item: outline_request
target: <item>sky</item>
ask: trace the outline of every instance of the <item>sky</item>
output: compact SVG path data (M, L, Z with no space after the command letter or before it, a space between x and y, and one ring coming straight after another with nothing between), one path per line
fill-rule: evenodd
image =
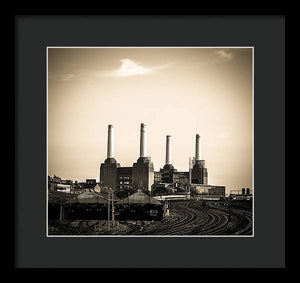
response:
M153 162L156 172L165 165L165 149L166 135L172 135L172 163L178 171L189 171L189 158L195 155L195 134L201 135L202 159L206 160L209 178L209 184L226 186L226 191L247 187L252 188L252 48L48 48L48 175L56 175L64 179L83 181L88 178L94 178L99 181L100 164L106 159L107 147L107 129L109 124L114 125L115 137L115 159L123 166L131 166L139 158L139 146L140 124L144 122L147 126L147 152Z

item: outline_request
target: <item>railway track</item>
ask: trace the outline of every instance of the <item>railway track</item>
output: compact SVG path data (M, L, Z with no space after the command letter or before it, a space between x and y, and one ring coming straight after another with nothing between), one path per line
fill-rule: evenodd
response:
M51 222L50 226L51 226L58 229L58 234L69 235L77 235L88 234L94 230L94 225L95 227L96 223L94 223L91 225L89 224L89 220L80 220L78 223L78 227L74 227L70 224L74 221L72 220L65 220L63 221L55 221Z
M70 226L70 223L73 221L65 220L63 221L54 221L50 223L50 226L58 229L57 233L54 233L55 234L72 235L79 235L80 233L81 232L77 229ZM54 234L53 233L49 233L52 234Z
M208 202L206 206L202 207L199 202L195 202L179 201L181 202L172 203L170 207L170 214L171 216L153 225L144 226L145 230L141 231L135 228L123 234L132 235L161 235L161 236L176 235L252 235L252 212L246 210L235 208L231 208L231 216L235 223L233 228L230 224L228 210L226 203L216 202ZM55 228L59 231L50 234L84 235L92 234L94 230L96 223L89 223L89 220L79 220L77 226L71 225L72 220L64 220L63 222L55 221L49 225Z
M252 215L250 212L246 212L242 210L235 209L231 212L234 219L241 222L243 219L244 226L233 231L229 227L229 221L228 208L220 206L198 207L196 208L192 207L190 202L180 202L174 204L170 209L171 217L152 227L150 227L145 231L139 231L132 234L137 235L230 235L246 235L252 233Z
M239 221L243 223L242 227L232 233L234 235L251 235L253 231L252 226L253 219L252 221L252 212L248 210L244 210L236 208L232 208L231 210L232 210L231 214L239 220ZM215 208L216 206L218 210L228 212L228 210L227 203L218 203L217 207L216 205L216 203L212 203L211 206Z
M171 207L171 213L173 216L166 221L163 221L158 225L147 230L147 231L136 233L142 235L183 235L204 234L213 232L214 229L219 228L224 226L226 222L226 218L224 215L220 216L216 213L207 211L206 210L200 211L189 207L184 204L186 203L176 203L172 209Z

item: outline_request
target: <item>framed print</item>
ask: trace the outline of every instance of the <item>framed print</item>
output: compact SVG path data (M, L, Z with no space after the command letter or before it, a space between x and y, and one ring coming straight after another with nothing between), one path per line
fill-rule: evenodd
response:
M253 73L254 47L61 47L47 47L48 147L47 236L164 236L253 236L253 207L254 203L253 182ZM148 121L140 125L139 145L135 134L131 133L140 121ZM137 161L130 166L130 155L135 156L137 146L140 152ZM211 169L217 176L208 173L210 155L216 167ZM162 128L165 132L165 152L161 151ZM100 163L98 157L100 148L107 150ZM108 127L108 136L100 132L104 127ZM194 134L195 145L187 140ZM62 179L54 173L65 172ZM161 165L160 169L154 160L159 158ZM105 70L119 63L116 69ZM193 157L187 157L194 150ZM148 123L152 130L148 133ZM115 150L115 143L120 147ZM175 159L173 163L173 150Z
M16 49L16 130L17 134L16 157L16 267L93 267L97 268L114 267L216 268L249 267L284 267L285 263L285 175L284 135L285 71L285 17L281 15L268 16L166 15L120 16L82 15L67 17L60 15L17 15L15 19ZM157 251L162 251L166 257L157 258Z

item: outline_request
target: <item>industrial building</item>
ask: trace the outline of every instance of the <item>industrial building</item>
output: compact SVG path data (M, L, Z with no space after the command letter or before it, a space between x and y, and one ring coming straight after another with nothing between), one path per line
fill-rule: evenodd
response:
M147 195L139 188L136 193L123 199L116 203L116 210L118 213L116 219L121 220L141 220L139 219L148 220L162 220L164 216L165 208L166 210L166 205L152 197Z
M230 194L233 195L252 195L252 190L249 189L251 188L242 188L241 190L237 189L239 190L230 190Z
M127 189L132 188L132 167L119 167L118 170L118 185L120 189Z
M136 219L143 220L161 220L164 216L166 208L164 203L160 202L160 199L165 200L169 195L172 201L176 199L181 200L189 200L191 189L203 198L205 195L217 197L223 197L225 194L225 187L208 185L208 173L205 164L205 160L201 159L201 140L199 134L196 135L195 148L195 156L192 162L190 158L189 171L177 171L172 162L172 140L170 135L166 135L166 149L165 164L159 171L155 172L153 163L151 157L147 156L147 126L142 122L140 129L140 153L137 161L133 163L132 167L122 167L117 161L114 154L114 129L113 125L108 125L107 153L107 157L100 166L100 181L98 184L95 179L86 179L85 183L76 184L80 187L79 194L73 195L60 192L63 188L65 192L66 190L75 185L69 179L65 182L58 177L48 177L49 189L49 220L102 219L107 219L109 210L114 215L116 220ZM113 190L115 210L114 213L108 204L111 200L108 191ZM158 199L153 198L154 195ZM121 200L116 197L119 196Z
M118 186L119 172L120 165L116 160L114 157L114 129L112 125L108 125L108 132L107 153L107 157L105 161L101 164L100 169L100 186L105 187L109 187L115 190Z
M168 135L166 137L166 155L165 164L163 168L159 170L159 176L161 176L161 178L160 182L163 183L173 183L174 181L174 173L177 173L177 171L172 164L172 160L171 141L171 137L172 136Z
M97 192L105 191L108 187L121 193L121 195L129 190L135 190L140 189L151 192L152 188L160 188L168 186L168 191L173 192L172 188L177 192L188 191L192 185L208 185L208 172L205 166L205 160L201 159L201 140L200 135L196 134L195 149L195 156L192 161L190 158L189 171L177 171L172 162L172 144L171 135L166 135L166 148L165 165L158 171L154 171L154 166L151 157L147 156L147 126L142 122L140 129L140 153L139 157L132 167L122 167L117 161L114 155L114 129L113 125L108 125L107 153L107 157L100 167L100 181L98 184L95 179L86 179L86 182L78 183L76 180L74 184L71 180L63 180L56 176L52 177L48 176L48 185L50 191L56 190L69 193L74 193L79 194L88 190L93 190ZM162 186L155 186L160 183Z
M172 164L172 155L171 136L167 134L166 141L166 159L164 167L158 172L155 172L155 183L164 183L177 184L175 183L184 184L208 184L208 172L205 166L205 160L201 160L201 144L200 135L196 134L195 153L195 157L190 165L190 170L186 172L185 170L180 172L176 170Z
M197 134L196 136L195 151L195 157L193 166L191 170L191 183L196 184L202 184L207 185L208 183L208 172L206 167L205 166L205 160L202 160L201 157L202 153L201 152L201 140L200 135Z
M142 123L140 129L140 153L137 161L133 163L132 167L122 167L117 161L114 154L114 129L113 125L108 125L107 156L103 163L100 166L100 181L98 184L95 179L86 179L86 182L78 183L77 181L63 180L56 176L52 177L48 176L48 187L50 191L60 191L69 193L78 194L88 190L93 190L100 193L110 188L120 193L119 196L130 193L139 189L151 192L152 188L160 188L167 187L171 192L173 188L177 192L190 191L191 186L198 185L208 185L208 171L205 165L205 160L202 159L201 148L201 138L199 134L196 135L195 146L195 155L192 161L190 157L189 167L189 171L177 171L172 162L172 144L171 135L166 135L166 146L165 165L158 171L154 171L154 166L151 157L147 156L147 128L146 124ZM155 186L153 185L161 184L161 186Z
M101 164L100 169L100 186L109 187L115 190L118 189L132 188L137 189L142 188L151 191L151 186L154 182L154 167L150 157L147 156L147 136L146 125L142 122L140 132L140 155L136 162L134 163L132 167L121 167L114 157L114 127L111 125L108 126L108 136L107 153L107 157L105 161Z
M73 182L72 180L62 180L61 178L54 175L54 177L48 176L48 190L53 192L54 191L62 192L72 194L81 194L82 192L92 190L100 192L101 190L100 186L99 185L96 181L96 179L87 179L85 180L87 181L78 183L78 181Z
M154 166L152 162L150 157L147 157L147 135L146 126L143 122L141 125L140 134L140 156L137 161L137 162L133 164L132 171L132 186L135 190L140 188L145 189L151 191L151 186L154 182Z
M91 191L87 191L79 195L69 195L56 192L49 192L48 211L48 220L107 220L108 216L108 211L110 211L110 215L114 214L116 220L162 220L163 218L166 205L152 197L149 196L138 189L137 192L121 200L114 196L112 204L112 199L110 196L110 208L108 205L108 197L102 194ZM112 208L114 202L114 210Z
M220 195L225 196L225 186L208 185L200 184L198 185L193 185L194 191L198 193L196 194L211 195Z
M189 171L179 171L172 165L172 150L171 135L166 135L166 154L165 165L158 172L154 172L154 166L151 157L147 156L147 130L146 125L142 122L140 130L140 155L139 157L132 167L122 167L117 161L114 156L114 129L113 125L108 125L107 157L100 167L100 187L109 187L115 190L119 190L132 188L136 190L139 189L144 189L151 191L153 184L161 183L170 184L174 184L175 188L179 184L208 184L208 171L205 165L205 160L201 160L201 140L200 135L196 134L195 151L195 157L190 165Z

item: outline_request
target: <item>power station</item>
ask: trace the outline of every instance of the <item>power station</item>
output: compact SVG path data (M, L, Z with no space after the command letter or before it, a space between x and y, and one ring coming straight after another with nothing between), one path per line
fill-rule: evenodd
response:
M147 133L146 126L143 122L141 125L140 134L140 156L137 161L137 162L133 164L132 171L132 188L135 189L140 189L138 188L146 189L150 191L151 191L151 187L154 182L154 167L150 157L147 157Z
M252 203L250 189L243 188L235 197L230 191L230 196L226 198L225 193L225 186L208 185L208 171L202 158L200 134L195 135L195 156L189 160L189 171L177 171L172 162L172 135L166 135L165 165L158 171L154 171L154 165L147 153L147 125L142 123L140 129L140 147L139 156L131 167L123 167L117 162L114 152L114 125L108 125L107 153L106 159L100 166L100 183L96 184L96 179L87 179L82 192L72 194L69 183L61 184L61 180L55 176L50 181L48 204L48 228L51 235L72 234L104 235L108 234L133 235L223 235L252 234L252 214L249 210ZM51 181L57 183L51 185Z
M197 133L195 144L195 156L190 165L189 171L177 171L172 164L172 143L170 134L166 136L166 152L165 165L157 172L154 171L154 166L151 157L147 156L147 125L142 122L140 130L140 155L139 157L132 167L122 167L115 158L114 153L114 129L113 125L108 125L107 157L100 167L100 186L105 187L109 187L113 189L142 189L151 191L152 185L161 183L168 184L173 184L177 183L186 184L208 185L208 171L205 165L205 160L201 160L201 137Z

